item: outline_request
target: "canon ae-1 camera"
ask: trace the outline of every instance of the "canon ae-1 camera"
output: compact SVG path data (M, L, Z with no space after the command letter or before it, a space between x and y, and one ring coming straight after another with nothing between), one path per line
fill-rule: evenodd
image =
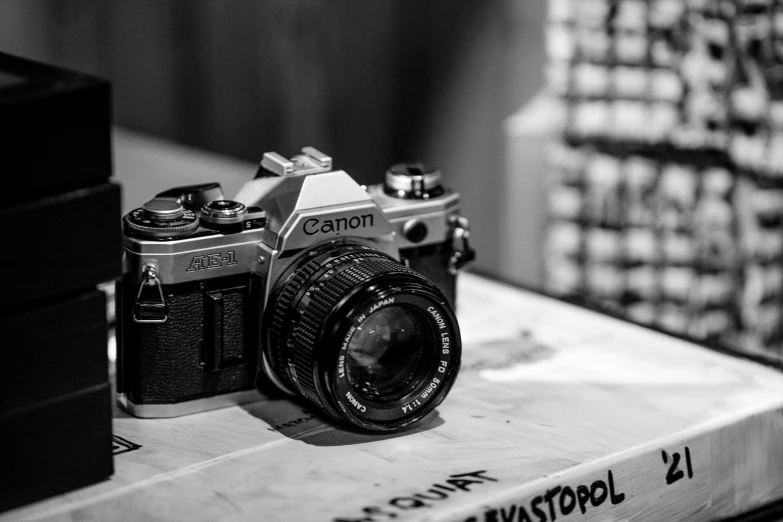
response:
M468 221L459 214L459 195L442 186L440 172L419 164L397 164L387 171L384 184L362 187L344 171L332 169L332 159L309 146L291 160L273 152L264 154L256 179L246 183L234 200L225 200L218 183L175 188L162 193L124 217L124 276L118 284L118 402L139 418L176 416L259 399L255 389L278 389L304 399L329 418L366 430L382 431L400 429L424 417L445 398L459 372L461 348L460 332L454 310L456 272L474 257L468 242Z

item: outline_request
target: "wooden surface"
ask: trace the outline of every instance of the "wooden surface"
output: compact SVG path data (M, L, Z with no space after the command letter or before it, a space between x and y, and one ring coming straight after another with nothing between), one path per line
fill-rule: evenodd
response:
M533 504L552 520L545 494L558 488L595 487L597 502L611 479L614 493L594 507L588 499L584 515L578 506L566 517L559 506L560 494L552 498L557 520L710 520L735 514L783 497L783 377L778 372L584 310L466 274L459 282L460 317L465 345L463 368L454 390L439 409L411 432L382 436L358 434L327 424L294 402L263 400L249 405L167 420L138 420L116 412L114 433L141 447L115 456L116 474L107 482L0 516L0 520L375 520L475 520L519 520L521 509L534 521ZM686 450L690 456L691 478L688 473ZM677 469L669 469L679 455ZM566 492L564 506L572 505Z
M0 520L358 520L373 522L393 520L555 520L603 520L709 520L731 516L783 497L783 376L779 372L585 310L467 274L459 279L459 317L464 343L463 369L451 394L436 411L410 432L382 436L353 433L326 423L299 404L285 400L260 400L249 405L173 419L140 420L115 412L116 474L106 482L0 515ZM253 165L228 161L121 132L116 135L116 171L130 200L178 183L217 180L227 186L252 176Z

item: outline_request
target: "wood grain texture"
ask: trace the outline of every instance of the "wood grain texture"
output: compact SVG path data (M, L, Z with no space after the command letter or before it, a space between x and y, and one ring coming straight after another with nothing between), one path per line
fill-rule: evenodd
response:
M652 331L467 274L459 280L460 317L465 345L462 374L445 404L418 426L403 434L380 436L354 433L329 424L291 401L263 399L248 405L168 420L138 420L116 412L114 433L143 446L115 457L116 474L107 482L0 516L0 520L388 520L393 513L398 520L527 520L538 520L533 507L553 521L546 496L551 491L553 509L557 520L710 520L743 512L783 496L783 375L763 366L726 356ZM575 496L582 486L596 489L582 513ZM667 473L682 476L667 486ZM691 473L686 466L686 446Z

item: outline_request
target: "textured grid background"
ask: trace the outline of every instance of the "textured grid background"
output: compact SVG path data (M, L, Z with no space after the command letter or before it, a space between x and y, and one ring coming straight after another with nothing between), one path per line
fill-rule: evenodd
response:
M551 0L547 30L547 83L560 100L566 126L549 155L548 200L549 220L544 251L548 289L563 295L586 295L597 298L635 320L700 339L717 340L743 350L781 358L783 298L783 2L640 0Z

